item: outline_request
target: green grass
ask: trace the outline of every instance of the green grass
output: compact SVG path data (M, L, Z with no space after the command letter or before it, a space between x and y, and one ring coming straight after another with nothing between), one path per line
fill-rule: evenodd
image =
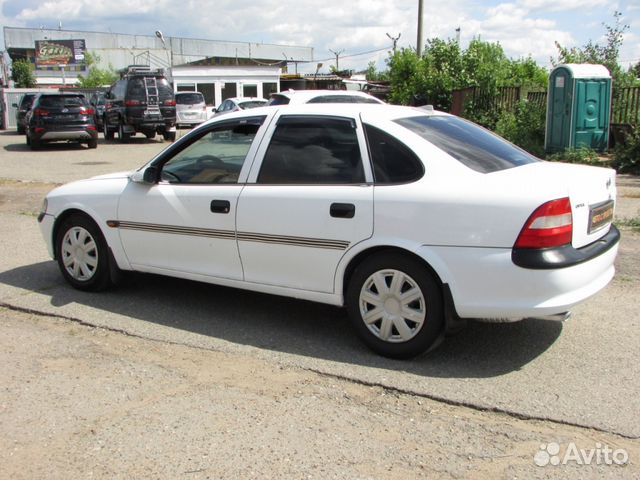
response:
M640 232L640 217L634 217L636 218L626 219L628 218L617 220L615 222L616 226L621 227L631 228L633 231Z

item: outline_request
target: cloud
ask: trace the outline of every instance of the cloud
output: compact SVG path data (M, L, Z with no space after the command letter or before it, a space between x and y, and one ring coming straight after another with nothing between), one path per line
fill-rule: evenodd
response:
M518 0L518 5L528 10L534 11L555 12L561 12L579 10L583 11L600 7L606 7L610 5L610 0Z

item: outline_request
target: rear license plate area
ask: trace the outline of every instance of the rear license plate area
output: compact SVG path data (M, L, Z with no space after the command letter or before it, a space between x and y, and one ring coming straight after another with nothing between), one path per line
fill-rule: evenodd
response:
M612 199L607 202L590 207L588 233L591 234L601 229L613 221L614 209L614 203Z

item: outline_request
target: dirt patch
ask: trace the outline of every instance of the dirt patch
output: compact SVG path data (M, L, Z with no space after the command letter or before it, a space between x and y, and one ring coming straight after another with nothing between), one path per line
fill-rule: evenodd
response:
M25 182L4 179L0 179L0 213L13 213L37 216L46 194L58 185L51 183Z
M0 415L3 433L0 437L0 460L5 478L305 478L524 478L550 478L561 473L562 478L597 477L608 474L631 479L640 473L637 465L618 466L604 465L540 468L532 461L541 444L574 442L583 448L595 448L596 442L624 449L632 459L640 458L640 442L600 432L537 421L524 421L503 415L441 404L427 399L345 381L248 357L141 339L60 320L0 309L0 383Z

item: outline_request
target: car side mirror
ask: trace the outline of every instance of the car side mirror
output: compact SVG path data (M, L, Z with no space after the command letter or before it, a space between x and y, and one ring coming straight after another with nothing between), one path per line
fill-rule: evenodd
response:
M158 167L154 166L149 166L143 170L139 170L130 175L130 180L135 183L147 184L151 185L157 182L158 171Z

